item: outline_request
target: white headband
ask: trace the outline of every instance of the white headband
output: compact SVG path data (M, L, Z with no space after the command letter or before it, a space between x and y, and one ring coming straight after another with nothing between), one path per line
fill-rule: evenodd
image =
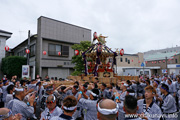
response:
M129 93L129 95L134 96L136 94L134 93Z
M31 84L32 87L35 87L37 85L35 84Z
M75 109L76 107L77 109L77 106L71 107L67 107L63 106L64 109L66 110L70 110L71 111Z
M90 94L92 94L92 96L97 97L99 96L91 91Z
M3 115L0 115L0 119L4 119L8 118L12 115L12 111L10 110L7 114Z
M22 88L15 88L15 91L18 91L21 92L25 90Z
M101 109L99 105L99 102L98 105L98 110L101 114L105 115L116 114L118 111L119 107L116 103L116 108L112 109Z
M128 87L128 84L125 83L124 86Z
M43 83L43 86L49 85L47 83Z

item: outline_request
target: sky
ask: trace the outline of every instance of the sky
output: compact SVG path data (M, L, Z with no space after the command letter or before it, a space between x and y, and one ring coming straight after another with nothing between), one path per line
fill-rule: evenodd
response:
M13 33L10 39L7 40L6 44L11 48L16 46L27 38L28 34L28 30L30 30L32 35L37 33L37 20L40 16L44 16L68 23L87 28L92 30L92 35L95 31L99 34L106 36L108 36L106 45L115 50L115 48L124 49L125 53L132 54L139 52L145 52L150 50L154 50L175 47L176 45L180 47L180 0L0 0L0 29L11 32Z

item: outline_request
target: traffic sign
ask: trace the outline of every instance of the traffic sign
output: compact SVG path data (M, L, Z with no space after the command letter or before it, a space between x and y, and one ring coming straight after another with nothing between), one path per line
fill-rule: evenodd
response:
M144 63L142 61L141 67L144 67Z

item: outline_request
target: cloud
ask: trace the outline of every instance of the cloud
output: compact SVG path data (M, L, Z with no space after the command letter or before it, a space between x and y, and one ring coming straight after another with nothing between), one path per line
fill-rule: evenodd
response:
M2 17L0 20L1 25L2 25L0 29L3 29L14 33L7 43L11 48L15 46L27 38L28 29L33 33L37 33L37 20L41 15L69 23L88 28L92 30L92 34L95 30L98 34L102 34L108 37L107 41L107 45L115 50L114 48L124 48L126 53L132 53L143 52L154 49L159 49L180 45L180 17L179 13L180 9L179 7L180 3L178 0L110 0L112 1L104 0L55 0L51 1L47 0L33 0L29 1L19 0L14 1L8 0L2 0L0 6L0 13Z

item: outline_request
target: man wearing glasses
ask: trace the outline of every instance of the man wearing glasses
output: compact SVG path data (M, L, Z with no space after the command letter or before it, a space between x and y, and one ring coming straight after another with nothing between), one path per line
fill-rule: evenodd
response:
M62 113L61 107L60 109L56 104L56 99L54 95L49 95L47 98L46 102L46 106L47 106L45 110L41 113L41 119L39 120L50 120L52 117L56 116L60 116Z

